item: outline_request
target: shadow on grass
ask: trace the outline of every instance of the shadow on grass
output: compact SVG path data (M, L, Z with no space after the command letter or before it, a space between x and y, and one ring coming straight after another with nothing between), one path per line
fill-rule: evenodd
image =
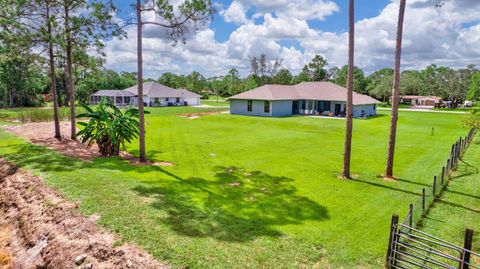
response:
M152 182L135 187L134 190L143 196L153 198L152 206L167 213L160 221L170 226L173 231L186 236L195 237L209 237L226 241L248 241L260 236L283 236L275 227L281 225L300 224L306 221L320 221L328 218L328 213L326 208L309 199L296 194L297 190L291 183L293 179L269 175L260 171L247 172L243 168L217 166L214 170L214 179L190 178L184 179L158 168L179 182L174 183Z
M367 184L373 186L379 187L391 190L405 193L417 196L421 196L423 194L410 191L404 189L398 188L393 187L379 183L358 179L351 179L351 181L360 183Z
M277 226L301 224L306 221L321 221L329 218L327 208L305 197L299 196L296 189L292 184L294 180L289 178L270 175L260 171L246 171L242 168L217 166L213 171L213 178L209 180L200 178L182 178L160 167L152 166L134 166L117 158L97 158L91 162L87 162L61 155L42 146L18 143L9 145L2 148L6 158L20 166L44 172L61 171L76 171L82 169L95 169L142 173L158 173L158 175L166 175L174 180L156 180L142 183L133 188L135 192L151 201L151 206L159 210L161 216L157 220L166 224L174 231L179 234L192 237L209 237L226 241L239 242L251 240L261 236L268 236L277 237L282 235Z

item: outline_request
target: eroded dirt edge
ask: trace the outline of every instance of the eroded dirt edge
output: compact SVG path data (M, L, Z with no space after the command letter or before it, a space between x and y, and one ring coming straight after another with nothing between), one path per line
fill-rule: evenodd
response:
M3 232L0 244L0 254L4 256L6 268L80 268L84 269L93 268L168 268L168 266L157 261L149 254L133 245L125 245L114 248L115 236L97 227L93 219L86 218L76 211L77 205L65 199L51 188L45 185L42 179L35 176L0 157L0 232Z

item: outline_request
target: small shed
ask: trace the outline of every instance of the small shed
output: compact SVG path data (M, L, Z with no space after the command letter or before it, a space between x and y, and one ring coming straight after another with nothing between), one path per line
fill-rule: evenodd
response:
M104 98L108 99L117 106L127 106L131 104L132 104L133 98L136 95L132 93L127 91L121 90L100 90L95 93L91 95L91 100L90 100L92 104L97 104Z

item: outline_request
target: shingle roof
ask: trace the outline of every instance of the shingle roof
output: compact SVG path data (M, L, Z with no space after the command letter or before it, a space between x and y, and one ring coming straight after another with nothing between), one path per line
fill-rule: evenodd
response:
M121 90L100 90L91 95L93 96L97 96L116 97L132 97L136 95L132 93L127 91Z
M143 85L143 91L145 96L156 98L173 97L171 98L180 97L193 98L197 98L202 97L195 93L189 91L185 89L174 89L158 83L156 82L144 82ZM135 86L125 89L125 90L138 96L138 89L136 84Z
M268 100L272 101L277 100L314 100L337 101L346 101L347 97L347 89L331 82L304 82L296 85L267 85L230 97L230 99ZM372 104L380 103L381 102L371 97L354 92L353 95L353 105Z

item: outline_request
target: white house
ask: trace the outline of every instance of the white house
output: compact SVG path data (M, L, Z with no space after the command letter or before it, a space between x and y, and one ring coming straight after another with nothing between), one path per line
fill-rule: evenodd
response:
M174 89L158 83L156 82L145 82L143 85L143 101L145 106L191 106L200 105L200 95L189 91L185 89ZM138 93L138 88L137 85L123 90L101 90L91 95L91 99L92 103L98 103L101 98L108 98L113 101L117 106L133 105L137 105L139 100Z
M334 116L341 117L345 116L347 93L347 89L341 86L328 82L306 82L295 85L267 85L238 94L229 98L230 102L230 110L231 114L259 116L280 116L303 115L313 115ZM353 92L353 117L359 118L372 116L376 115L377 104L381 102L371 97Z

